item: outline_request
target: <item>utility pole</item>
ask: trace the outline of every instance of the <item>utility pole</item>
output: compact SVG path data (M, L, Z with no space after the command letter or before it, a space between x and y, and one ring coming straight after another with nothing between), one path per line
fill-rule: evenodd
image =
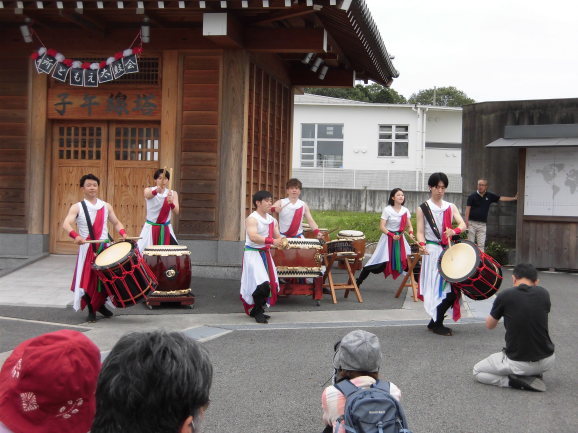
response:
M434 85L433 101L433 105L436 106L436 99L437 87L435 86Z

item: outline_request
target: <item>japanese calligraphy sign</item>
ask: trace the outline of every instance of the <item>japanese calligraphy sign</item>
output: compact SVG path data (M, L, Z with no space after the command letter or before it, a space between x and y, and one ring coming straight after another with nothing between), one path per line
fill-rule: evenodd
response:
M81 75L85 88L75 88L61 87L49 89L48 100L48 119L131 120L159 120L161 111L161 90L156 88L146 89L138 89L124 90L120 88L89 88L87 82L87 75Z

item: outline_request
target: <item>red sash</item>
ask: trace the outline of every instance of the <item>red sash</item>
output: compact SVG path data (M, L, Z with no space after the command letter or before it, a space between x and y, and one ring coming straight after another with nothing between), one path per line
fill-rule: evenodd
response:
M267 269L269 277L269 281L271 290L271 296L269 299L269 304L272 306L276 304L278 296L278 285L275 278L275 267L270 251L270 245L265 245L265 253L267 264ZM274 237L274 231L275 223L274 221L269 224L269 237L272 238Z
M408 268L407 260L407 256L405 248L405 243L403 237L403 233L407 225L408 217L407 218L407 212L402 215L398 231L400 234L400 239L396 241L391 237L388 236L388 243L389 259L384 270L384 278L391 274L394 280L400 275L402 271ZM392 259L394 251L395 242L399 243L399 251L401 263L401 269L396 269L392 267L393 259Z
M296 210L295 210L292 221L290 225L290 226L285 233L284 233L286 237L291 238L295 237L298 235L301 228L301 224L303 215L303 210L304 206L303 206Z
M170 245L171 239L170 227L168 223L167 225L152 225L152 238L155 245ZM156 221L156 224L165 224L170 214L171 209L166 197L165 198ZM161 237L161 230L163 235Z

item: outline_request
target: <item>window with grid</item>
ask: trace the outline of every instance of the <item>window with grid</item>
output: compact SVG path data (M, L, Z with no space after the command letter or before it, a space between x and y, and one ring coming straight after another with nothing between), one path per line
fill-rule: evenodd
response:
M339 168L343 168L343 124L309 124L303 123L301 134L301 167L318 167Z
M378 156L383 157L408 157L409 133L409 125L379 125Z
M101 126L61 126L58 130L58 158L61 160L100 160L103 143L102 130Z
M144 161L159 161L159 127L115 127L115 160Z

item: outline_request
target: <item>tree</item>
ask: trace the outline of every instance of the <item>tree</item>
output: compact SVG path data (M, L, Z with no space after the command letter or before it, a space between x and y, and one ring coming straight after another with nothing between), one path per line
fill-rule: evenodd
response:
M460 107L467 104L475 103L474 99L470 98L462 91L452 86L444 87L422 90L411 95L408 102L412 104L431 105L453 107Z
M404 104L407 103L406 98L393 89L385 87L377 83L373 83L369 85L358 84L352 88L305 88L306 93L345 99L360 101L364 102L379 103Z

